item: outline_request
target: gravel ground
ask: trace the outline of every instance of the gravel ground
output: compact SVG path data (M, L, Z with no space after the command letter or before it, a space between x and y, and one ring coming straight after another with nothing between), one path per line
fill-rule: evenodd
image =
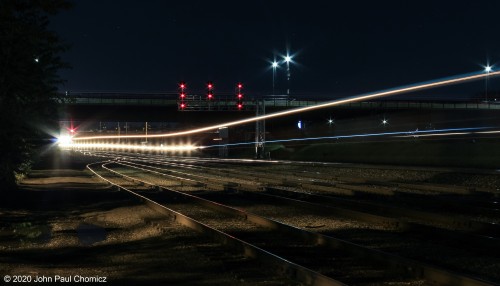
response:
M449 247L442 242L438 243L402 234L398 230L382 225L361 222L343 218L320 215L310 211L277 203L270 204L252 199L245 200L245 196L232 195L210 194L206 198L228 205L241 208L250 212L310 231L318 232L350 241L375 249L397 254L406 257L434 264L442 265L460 272L479 276L494 281L500 280L500 260L493 255L479 255L464 248Z
M0 201L0 276L29 275L33 280L36 276L54 279L56 275L71 277L78 275L86 277L105 277L108 284L119 285L295 285L295 282L276 276L252 260L232 254L210 239L201 235L170 220L131 199L126 193L115 191L98 181L83 170L85 165L77 164L77 168L72 171L44 170L35 171L26 181L24 189L15 194L11 202Z

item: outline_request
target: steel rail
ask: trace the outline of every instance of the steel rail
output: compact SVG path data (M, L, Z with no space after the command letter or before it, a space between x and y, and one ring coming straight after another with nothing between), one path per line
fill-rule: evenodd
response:
M387 263L389 267L399 271L402 271L415 278L422 278L428 281L442 285L493 285L493 283L479 279L466 276L451 272L447 270L436 267L392 254L372 249L346 241L317 233L304 230L260 216L201 198L192 195L162 187L150 182L143 180L135 179L144 183L181 196L201 205L229 214L233 214L241 217L261 226L268 227L287 233L294 234L294 233L305 241L333 249L341 249L346 250L356 255L361 256L376 261ZM118 175L121 174L104 166L102 167ZM121 162L112 162L119 165Z
M182 214L171 209L129 189L119 185L103 177L90 167L91 165L100 164L102 168L106 169L105 164L110 163L108 161L89 164L85 167L101 179L134 196L144 203L150 208L170 217L175 221L183 225L201 233L206 234L215 239L224 245L228 246L237 251L244 256L256 259L276 269L277 273L307 285L322 286L345 286L346 284L331 278L307 268L287 260L256 246L243 241ZM123 175L113 171L114 174Z
M294 198L286 197L281 196L284 194L292 194L296 196L325 199L321 201L328 201L330 197L289 191L282 191L280 196L273 194L269 193L265 194L260 192L250 191L241 186L231 186L248 196L254 197L258 196L273 200L278 200L294 206L308 209L317 212L340 215L349 218L366 222L382 224L390 227L394 227L406 232L414 231L431 233L438 237L447 239L453 244L473 243L481 246L479 250L483 253L496 253L500 254L500 248L498 250L499 240L496 238L464 232L458 232L414 222L410 222L404 221L399 218L373 214L362 211L327 205L314 203ZM123 165L160 175L165 175L163 173L127 164L121 164ZM134 163L132 164L150 168L158 169L160 168ZM274 189L266 186L265 189L269 190Z
M500 228L497 224L467 219L459 219L435 213L411 209L365 202L351 201L345 199L329 197L325 197L326 200L351 208L355 205L363 208L365 214L367 210L378 213L382 212L384 215L377 215L380 217L385 217L386 222L389 218L387 215L394 217L407 217L419 221L433 222L449 224L455 227L464 229L469 232L480 234L484 236L498 237L500 234ZM271 181L260 182L250 181L246 184L233 185L232 188L244 190L255 190L261 188L268 190L277 189L271 184L286 183L284 180L271 179ZM194 177L204 178L204 183L212 182L212 184L216 183L221 180L207 177L202 175L193 174L177 171L167 170L169 171ZM166 169L150 166L146 167L166 171ZM352 186L351 190L357 189L359 192L359 186ZM346 188L350 186L342 184L341 188ZM147 166L137 163L127 162L133 164ZM299 183L296 187L302 187ZM306 187L313 184L305 184ZM484 237L485 241L491 241ZM239 174L242 177L247 175ZM219 188L212 187L214 190ZM336 188L334 185L330 188ZM403 226L404 222L400 220ZM423 226L425 224L417 223ZM252 179L248 177L246 179Z

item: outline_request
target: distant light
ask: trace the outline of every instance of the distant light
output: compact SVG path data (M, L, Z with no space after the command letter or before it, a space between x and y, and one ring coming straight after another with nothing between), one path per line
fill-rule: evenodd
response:
M291 61L291 58L288 54L285 58L285 62L287 62L287 63Z
M297 123L297 125L298 129L302 129L302 122L299 120Z
M240 93L238 95L239 100L240 99L244 96Z
M492 66L487 65L485 68L485 72L489 72L488 73L492 71Z
M241 103L238 103L237 107L239 107L237 108L241 110L243 106Z
M328 124L331 125L335 122L334 121L331 117L329 120L328 118Z
M181 89L184 89L185 88L185 84L183 83L181 83L180 86Z
M187 106L186 105L185 103L181 103L180 105L181 109L183 109Z
M34 60L37 64L39 62L39 58L35 58Z
M273 69L274 68L278 67L278 64L275 60L272 64Z
M238 85L239 90L240 89L242 88L242 84L240 82Z
M388 120L384 118L382 121L383 126L384 125L388 124Z
M185 93L181 93L180 96L181 98L185 98L186 96L186 94Z

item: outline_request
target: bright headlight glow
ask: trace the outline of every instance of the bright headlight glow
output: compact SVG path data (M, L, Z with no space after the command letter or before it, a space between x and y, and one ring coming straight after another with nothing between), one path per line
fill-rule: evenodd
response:
M73 136L63 135L58 138L57 137L57 142L59 146L64 147L71 146L73 142L72 137Z

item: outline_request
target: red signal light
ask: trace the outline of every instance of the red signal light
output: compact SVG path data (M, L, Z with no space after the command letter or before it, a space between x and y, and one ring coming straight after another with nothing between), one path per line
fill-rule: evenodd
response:
M212 89L213 87L213 85L210 81L207 85L208 90L209 89Z
M183 101L180 105L181 110L182 109L185 109L186 105Z
M183 100L186 96L186 94L185 93L181 93L180 96Z
M213 98L213 94L212 93L208 93L207 95L208 99L212 99Z
M240 89L242 88L242 84L240 82L238 85L239 90Z
M241 99L243 96L240 92L238 95L238 99Z
M241 110L243 106L243 104L242 103L238 103L237 106L238 110Z

